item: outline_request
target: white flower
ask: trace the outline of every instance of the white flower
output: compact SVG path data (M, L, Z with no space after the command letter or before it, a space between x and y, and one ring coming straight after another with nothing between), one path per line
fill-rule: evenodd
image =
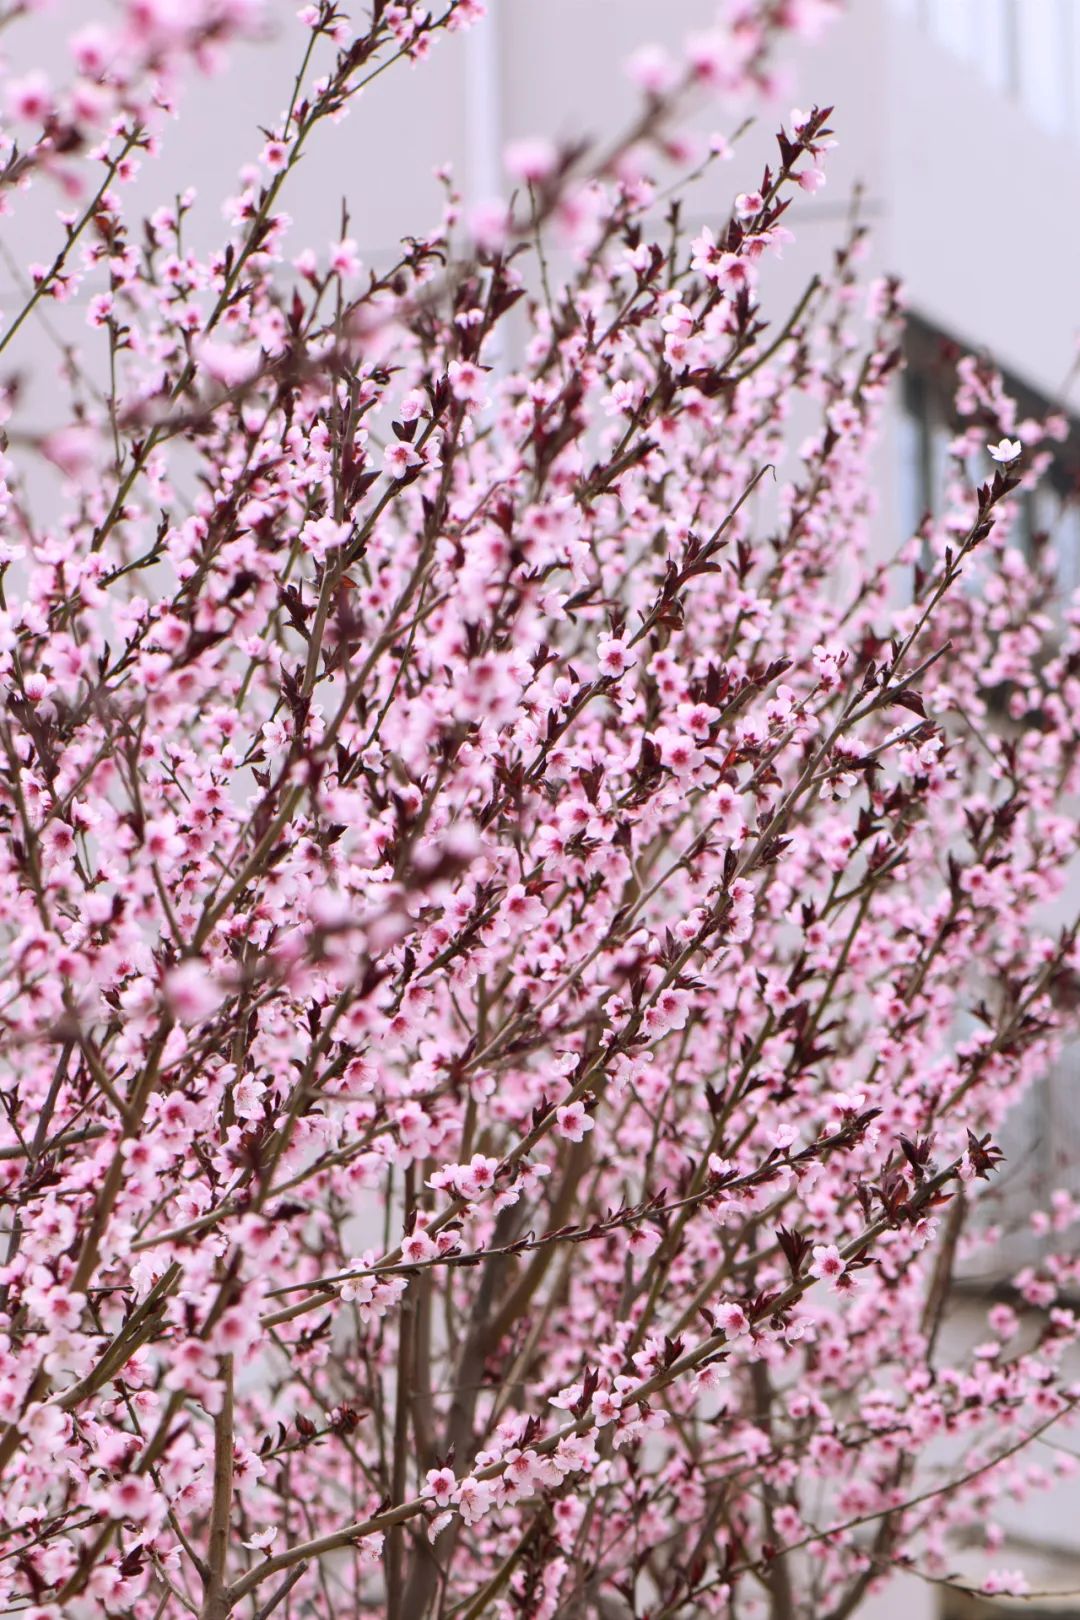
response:
M429 1541L434 1542L452 1520L454 1515L449 1512L444 1512L435 1516L428 1524L427 1531Z
M1009 463L1017 459L1021 453L1022 447L1020 440L1011 440L1004 436L996 445L989 445L988 450L991 457L994 461L1001 463Z
M276 1526L271 1526L257 1532L247 1541L242 1544L252 1550L268 1550L278 1535L278 1530Z

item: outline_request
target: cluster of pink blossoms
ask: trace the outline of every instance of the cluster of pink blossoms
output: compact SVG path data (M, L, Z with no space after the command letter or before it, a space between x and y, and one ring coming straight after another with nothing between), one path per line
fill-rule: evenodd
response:
M963 1350L948 1336L957 1276L988 1248L999 1129L1069 1033L1080 955L1061 897L1077 845L1080 607L1055 604L1051 563L1013 543L1018 501L1055 456L1062 422L1020 420L989 366L962 361L947 505L894 559L880 556L870 465L887 393L901 366L899 288L860 284L858 228L794 308L763 313L758 279L824 172L829 115L793 112L769 167L690 240L657 197L658 161L691 156L677 119L687 97L762 92L776 40L824 20L825 0L730 0L681 58L636 54L641 116L602 158L530 140L508 154L518 201L465 214L448 177L446 220L376 275L348 237L320 257L290 241L282 190L369 78L482 16L476 0L373 5L365 27L321 0L299 14L310 79L264 135L219 253L203 261L181 244L186 197L135 223L122 205L131 152L150 153L171 80L259 21L239 0L124 0L113 31L75 40L75 84L11 83L8 109L45 133L9 152L0 199L29 178L93 196L0 341L14 355L25 314L91 279L86 360L116 379L43 435L20 429L18 390L0 377L9 429L0 463L0 1609L38 1620L384 1616L846 1616L899 1566L959 1584L954 1531L998 1547L997 1503L1052 1476L1026 1449L1076 1407L1074 1201L1064 1189L1034 1219L1043 1246ZM53 512L36 512L24 470L39 454L61 473ZM562 283L533 256L536 238L559 247Z
M155 153L163 117L174 109L174 98L186 70L193 65L206 72L223 67L230 43L258 36L267 21L264 0L121 0L113 13L78 25L50 68L34 67L24 72L6 72L0 103L5 120L0 135L0 215L12 213L13 193L37 178L48 177L69 200L85 201L86 158L103 165L108 178L130 179L138 166L138 152ZM52 0L16 0L4 10L3 23L11 25L27 14L46 11ZM52 275L43 267L35 267L50 280L52 297L71 296L77 281L70 266Z

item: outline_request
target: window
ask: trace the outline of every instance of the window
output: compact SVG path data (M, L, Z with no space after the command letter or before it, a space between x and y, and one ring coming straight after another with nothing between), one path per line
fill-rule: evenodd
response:
M909 373L903 379L903 393L898 425L898 478L901 534L906 537L914 534L919 528L926 513L933 505L927 457L927 413L922 380L915 374Z
M1080 1080L1080 1047L1068 1047L1046 1075L1032 1085L1021 1102L1012 1109L994 1139L1006 1157L988 1186L981 1191L978 1212L979 1229L993 1228L996 1237L991 1250L977 1250L963 1276L967 1289L991 1292L999 1285L1008 1284L1020 1269L1037 1264L1045 1252L1070 1246L1071 1237L1058 1232L1038 1233L1031 1223L1032 1212L1048 1210L1052 1192L1061 1189L1080 1197L1080 1122L1075 1105L1076 1087Z
M978 54L980 29L977 11L979 0L934 0L928 8L929 22L932 33L947 48L969 60L975 60Z
M932 378L910 365L904 376L899 429L901 528L905 538L917 532L927 514L940 512L949 474L949 445L952 434L948 401L945 391Z
M901 540L916 534L928 512L941 517L949 482L955 471L948 446L962 424L955 414L956 362L962 352L956 345L917 320L910 321L907 339L907 362L896 428L897 516ZM1013 539L1032 560L1048 545L1052 551L1059 607L1080 585L1080 433L1074 433L1060 448L1055 464L1033 491L1023 495ZM1053 407L1008 376L1005 389L1017 401L1019 418L1045 416ZM963 473L969 485L990 475L990 463L977 456Z
M1016 98L1034 122L1050 133L1080 139L1080 15L1076 0L893 0L894 8L924 28L941 46L974 67L989 85Z
M1066 47L1070 7L1057 0L1023 0L1023 6L1015 19L1016 89L1021 103L1037 123L1052 133L1066 133L1070 124L1069 54Z
M977 62L989 84L999 91L1015 91L1014 65L1015 61L1013 26L1015 22L1015 11L1012 0L983 0L979 10L979 18L973 59Z

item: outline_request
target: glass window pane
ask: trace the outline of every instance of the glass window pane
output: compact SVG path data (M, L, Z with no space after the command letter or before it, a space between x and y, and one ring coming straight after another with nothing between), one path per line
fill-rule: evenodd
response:
M1066 66L1066 93L1068 128L1075 141L1080 138L1080 7L1075 0L1061 0L1064 18L1065 49L1063 53Z
M898 451L899 517L903 539L908 539L917 531L931 504L927 472L927 390L921 378L910 372L904 377L901 409L898 421Z
M979 0L930 0L929 18L932 31L937 39L947 48L966 59L977 58L979 47Z
M1010 535L1010 540L1012 544L1022 550L1029 561L1034 561L1035 555L1034 537L1038 529L1038 522L1035 510L1035 504L1032 492L1028 490L1019 492L1016 497L1016 519Z
M943 505L946 487L954 471L950 450L952 434L939 415L931 424L929 449L930 453L930 498L935 511L940 511Z
M1050 132L1060 132L1066 128L1067 96L1067 57L1063 10L1059 0L1025 0L1017 9L1016 30L1019 96L1029 115Z
M916 531L927 508L924 496L922 473L922 438L921 425L905 412L899 420L899 495L901 530L906 539Z
M1063 509L1054 527L1053 538L1057 562L1057 581L1063 600L1062 605L1067 605L1068 600L1080 584L1080 510L1074 502L1070 502Z
M1050 1146L1046 1156L1046 1171L1040 1193L1040 1202L1045 1202L1048 1189L1064 1186L1075 1195L1080 1181L1078 1177L1076 1149L1080 1136L1075 1105L1076 1090L1080 1075L1080 1046L1070 1041L1050 1072L1047 1083L1047 1132L1050 1138Z
M974 55L986 79L997 90L1007 90L1015 83L1010 61L1011 30L1008 12L1011 0L984 0L978 15Z

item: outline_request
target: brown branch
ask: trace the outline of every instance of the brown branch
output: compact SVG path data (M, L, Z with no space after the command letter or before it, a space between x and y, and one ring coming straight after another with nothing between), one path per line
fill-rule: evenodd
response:
M222 1406L215 1418L213 1496L207 1554L208 1571L201 1620L225 1620L232 1608L232 1600L225 1583L234 1477L234 1373L233 1356L228 1355L221 1357Z

